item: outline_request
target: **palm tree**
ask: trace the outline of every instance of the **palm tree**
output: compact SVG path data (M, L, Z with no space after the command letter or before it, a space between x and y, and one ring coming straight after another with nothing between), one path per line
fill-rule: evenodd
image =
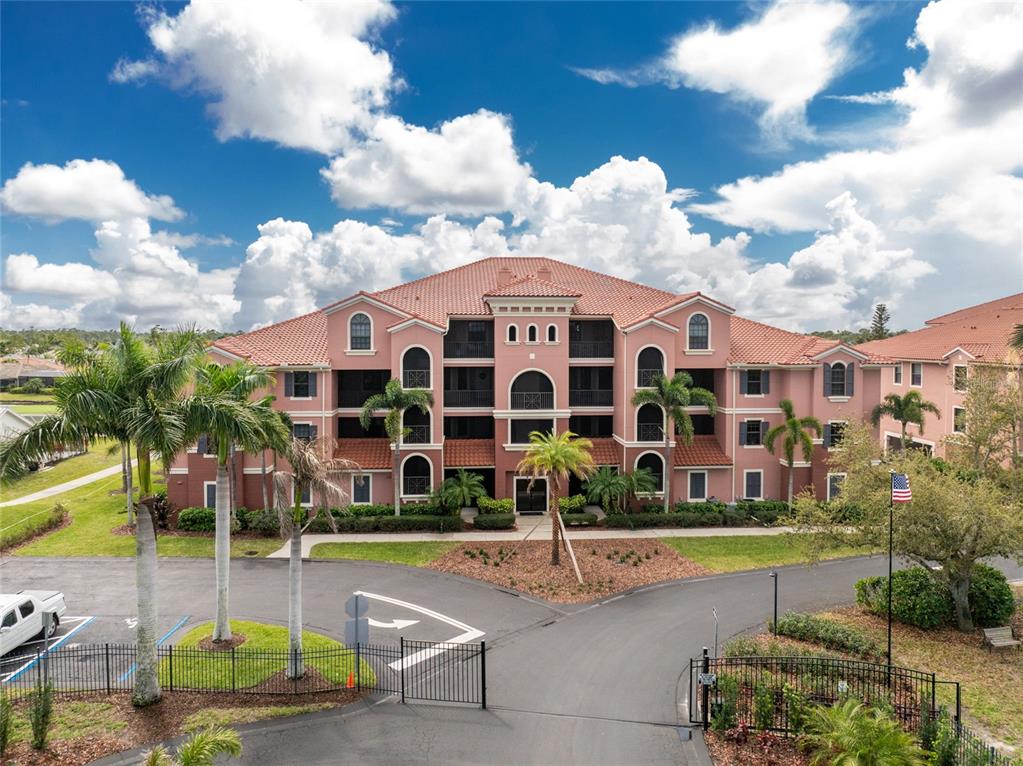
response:
M559 434L534 431L529 434L529 446L524 457L519 462L517 468L519 474L531 477L530 487L537 478L544 478L549 482L550 496L550 513L552 521L552 566L560 565L560 519L559 514L561 481L568 481L569 473L584 481L596 470L591 455L592 442L584 438L576 438L575 434L567 430Z
M479 474L462 469L458 469L457 473L443 482L438 490L438 494L444 506L454 509L458 509L471 506L476 499L487 494L484 486L483 479Z
M784 416L783 422L768 431L765 438L765 446L771 454L775 454L775 445L779 437L783 437L782 445L783 456L788 467L788 506L792 507L795 459L795 450L799 445L805 462L809 463L812 459L813 442L808 430L820 435L823 429L819 421L811 416L796 418L793 403L786 398L779 403Z
M717 403L713 393L707 390L693 385L692 377L687 372L676 372L672 379L660 374L653 380L650 388L637 390L633 395L632 404L638 408L645 404L652 404L660 407L665 414L664 447L663 501L665 513L669 510L671 502L671 471L673 462L671 452L672 434L678 434L685 445L692 444L694 431L692 420L685 408L694 405L706 406L711 417L715 414Z
M400 514L401 479L400 474L402 440L407 435L402 423L405 410L415 407L425 414L429 414L429 408L434 404L431 392L421 389L404 389L398 379L391 379L386 385L383 393L371 395L364 403L360 416L360 421L364 429L370 429L374 411L387 410L384 422L386 432L393 448L393 462L392 471L394 490L394 509L396 517Z
M627 492L626 497L634 497L655 492L657 488L657 482L652 472L647 468L638 468L630 473L625 474L627 482Z
M276 471L274 475L275 503L280 521L282 534L290 535L289 578L289 654L287 673L288 678L300 678L304 673L304 662L302 658L302 532L322 510L330 527L337 529L330 507L345 505L349 499L341 477L359 470L355 462L333 457L334 440L324 436L314 440L291 438L282 451L291 466L291 471ZM301 498L308 491L313 510L308 517Z
M587 481L585 486L587 501L593 503L599 503L606 513L614 509L620 507L622 500L629 495L629 478L612 467L604 466L597 469L593 475Z
M910 422L918 426L922 435L924 429L925 412L933 414L940 419L941 415L939 409L934 403L924 399L919 391L910 391L901 396L894 393L886 395L882 402L874 407L871 413L871 421L875 427L879 425L882 416L888 415L901 424L901 442L904 450L908 445L907 426Z
M176 757L172 757L164 746L158 745L143 755L142 766L213 766L216 756L225 755L237 758L241 755L242 747L240 738L236 731L227 727L213 726L192 734L177 750Z
M206 360L195 367L195 392L182 403L188 424L189 438L205 434L216 450L215 561L217 598L215 624L212 636L214 642L230 640L229 603L230 531L232 517L232 484L228 468L237 445L249 451L263 453L265 449L285 444L290 436L286 427L272 408L273 396L269 395L253 400L253 394L272 385L274 376L265 369L246 362L222 365Z
M800 746L813 753L810 762L812 766L830 766L834 764L856 764L860 766L922 766L928 762L923 751L917 745L912 736L901 727L899 722L882 710L870 707L854 699L848 699L831 706L816 706L811 712Z
M1012 347L1023 352L1023 324L1016 324L1015 326L1009 342Z

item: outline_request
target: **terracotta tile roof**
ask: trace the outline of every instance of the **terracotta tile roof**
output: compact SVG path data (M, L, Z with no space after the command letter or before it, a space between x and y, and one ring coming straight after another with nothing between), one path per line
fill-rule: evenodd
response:
M684 445L677 440L673 456L673 466L725 466L732 465L732 460L724 452L714 435L698 435L694 437L692 445Z
M495 465L495 440L471 439L445 439L444 446L444 467L464 468L473 467L490 467Z
M855 347L860 351L900 359L941 360L958 346L981 361L1001 362L1006 360L1010 352L1009 339L1015 325L1023 322L1023 292L1014 295L952 312L927 321L925 328L882 340L868 342Z
M579 297L583 294L577 290L559 285L547 280L536 277L527 276L502 287L497 287L483 294L488 297Z
M728 362L738 364L817 364L811 357L840 344L838 341L788 331L738 316L733 316L730 323L731 331L731 348Z
M595 438L591 439L593 446L591 453L595 465L599 466L610 465L608 466L620 465L621 461L619 445L611 438Z
M327 327L326 316L319 310L314 312L246 333L218 339L211 346L248 360L254 364L269 366L308 365L329 365L327 346Z
M387 469L392 468L392 452L389 440L385 438L354 438L350 439L338 439L335 451L335 457L342 458L355 462L363 469Z

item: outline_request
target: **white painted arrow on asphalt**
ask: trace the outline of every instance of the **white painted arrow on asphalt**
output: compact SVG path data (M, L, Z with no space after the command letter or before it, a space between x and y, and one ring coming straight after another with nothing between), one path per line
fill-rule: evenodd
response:
M370 626L379 628L396 629L400 630L415 624L419 623L419 620L399 619L395 619L389 622L378 621L372 618L368 618L368 622Z

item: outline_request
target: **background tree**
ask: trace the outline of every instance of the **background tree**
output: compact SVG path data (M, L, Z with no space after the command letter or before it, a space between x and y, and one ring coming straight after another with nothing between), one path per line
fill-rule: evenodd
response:
M902 448L906 449L909 444L907 429L909 422L917 425L922 435L924 431L925 413L929 413L940 419L941 415L939 408L934 403L924 399L918 391L910 391L901 396L894 393L886 395L882 402L875 406L871 413L871 421L875 427L879 425L882 417L888 415L901 424L901 440Z
M407 432L403 425L403 415L405 411L414 407L418 409L424 414L429 414L429 409L433 404L432 393L422 389L404 389L398 379L390 379L386 385L383 393L370 396L364 403L360 416L360 421L364 429L369 430L375 411L387 410L384 422L386 432L393 448L392 472L394 489L394 509L396 517L400 514L401 478L400 474L402 441Z
M691 376L685 372L678 372L670 379L662 375L656 377L651 388L637 390L633 396L632 403L637 408L645 404L652 404L660 407L665 414L664 449L663 503L665 512L669 510L671 504L672 450L671 443L673 434L677 434L685 445L692 445L694 432L692 420L685 407L695 405L707 406L709 415L713 416L716 412L717 403L713 393L700 387L695 387Z
M289 572L289 654L287 672L288 678L301 678L304 674L304 661L302 655L302 536L304 529L321 513L331 528L336 531L336 524L329 508L346 506L348 499L344 478L359 469L358 463L333 457L334 440L326 435L314 440L290 439L283 451L284 456L290 465L291 471L277 470L274 475L275 499L282 535L290 537ZM311 510L308 514L302 503L302 497L308 491L311 503Z
M530 487L536 479L544 479L548 481L550 496L550 513L552 521L552 566L560 565L560 497L561 481L568 482L570 474L582 480L588 479L596 469L590 454L593 446L590 440L576 437L574 433L567 430L559 434L535 431L530 433L528 450L517 466L518 474L531 477Z
M870 428L864 423L849 423L843 435L842 448L829 454L829 470L845 474L838 497L828 504L820 504L809 491L802 493L795 503L791 524L808 535L810 559L818 558L822 551L848 544L871 551L887 548L891 471L908 474L914 499L894 506L893 547L895 554L921 565L951 592L958 626L962 630L973 629L968 593L975 563L993 556L1012 556L1023 560L1023 507L1005 489L989 479L976 476L967 466L932 459L920 450L883 453Z
M811 416L799 418L795 413L793 403L786 398L779 403L784 417L783 422L769 430L765 438L765 447L772 455L776 453L776 441L781 438L781 453L788 468L788 490L787 501L791 510L793 502L795 457L796 447L800 448L804 462L811 463L813 454L813 444L811 432L819 436L823 430L819 421Z
M891 336L889 325L891 317L885 303L879 303L875 307L870 328L870 335L872 340L879 340L887 338Z

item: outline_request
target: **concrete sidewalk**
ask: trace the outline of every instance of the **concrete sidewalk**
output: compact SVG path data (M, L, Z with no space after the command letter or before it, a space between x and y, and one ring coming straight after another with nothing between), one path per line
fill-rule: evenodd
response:
M302 557L309 558L315 545L325 543L402 542L446 541L467 542L510 542L530 539L549 540L551 536L551 520L547 515L518 516L516 529L499 531L489 530L437 533L422 532L390 533L306 534L302 540ZM730 528L662 528L631 530L621 529L589 528L585 529L569 528L568 533L571 540L577 542L592 539L643 539L671 537L751 536L780 534L794 530L788 527L766 528ZM267 558L289 558L290 543L286 543L278 550L270 554Z
M26 495L10 500L0 502L0 507L5 507L27 503L57 495L114 475L121 471L121 463L112 466L60 484ZM138 461L133 461L134 466Z

